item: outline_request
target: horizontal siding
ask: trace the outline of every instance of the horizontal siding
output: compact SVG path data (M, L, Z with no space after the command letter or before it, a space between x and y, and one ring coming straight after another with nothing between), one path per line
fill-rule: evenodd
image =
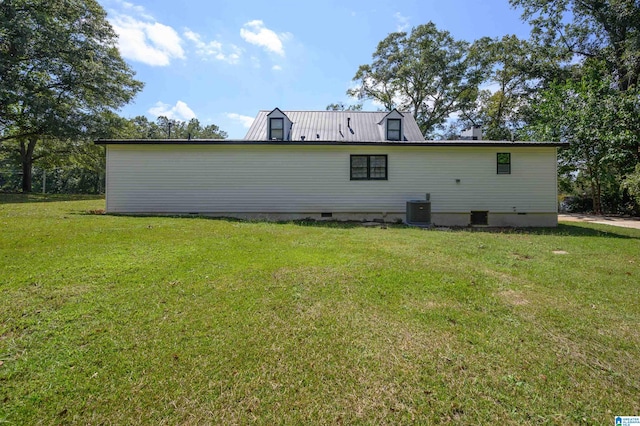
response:
M380 213L403 212L407 200L424 198L426 192L431 194L433 212L467 212L473 210L486 210L494 212L556 212L556 149L552 147L513 147L509 148L475 147L276 146L132 145L108 145L107 150L107 210L111 212L224 213L266 213L363 212ZM349 181L350 154L388 154L389 179L385 181ZM512 175L496 175L496 152L511 152Z

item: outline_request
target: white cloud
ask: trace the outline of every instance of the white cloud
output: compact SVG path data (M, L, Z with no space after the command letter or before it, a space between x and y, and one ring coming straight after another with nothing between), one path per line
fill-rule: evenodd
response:
M153 66L166 66L170 64L172 59L181 59L185 57L181 44L182 40L176 31L171 27L152 20L147 14L140 19L125 14L115 13L110 22L114 30L119 36L118 43L120 52L124 58L144 63ZM131 5L129 9L137 7L125 2L126 5Z
M249 128L252 124L254 120L254 117L247 116L235 113L226 113L226 116L232 120L240 122L245 128Z
M225 53L222 43L215 40L208 42L203 41L201 35L192 31L187 28L184 33L184 37L192 42L196 48L196 53L200 56L205 58L210 57L232 64L236 64L239 62L241 55L241 49L232 44L226 48L227 52Z
M132 11L139 16L148 20L152 20L154 19L151 15L147 13L144 7L140 5L136 5L127 1L119 0L114 1L121 6L124 10Z
M272 30L265 27L263 21L258 20L246 22L240 30L241 37L247 42L264 48L268 51L284 57L285 53L283 43L285 41L291 37L291 33L282 33L278 34Z
M405 16L403 16L400 12L396 12L394 15L397 24L396 31L401 32L403 32L410 28L409 17Z
M178 100L174 106L158 101L153 107L148 110L148 113L157 117L164 116L170 119L175 119L183 121L187 121L193 118L196 118L196 114L189 107L184 101Z
M272 68L272 70L277 71L281 71L282 69L283 68L279 65L273 65Z

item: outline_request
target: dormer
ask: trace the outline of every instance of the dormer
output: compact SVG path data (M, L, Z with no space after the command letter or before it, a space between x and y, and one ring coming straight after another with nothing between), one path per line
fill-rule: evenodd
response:
M404 140L404 125L403 121L404 117L397 109L394 109L385 116L378 124L381 125L384 133L384 140L391 141L400 141Z
M281 141L290 140L292 121L278 108L276 108L267 115L267 139L271 141Z

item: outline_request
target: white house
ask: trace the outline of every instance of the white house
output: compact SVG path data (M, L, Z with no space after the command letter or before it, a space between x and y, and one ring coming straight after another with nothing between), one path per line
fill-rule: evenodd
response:
M244 140L99 140L95 143L106 146L106 211L110 213L195 214L281 220L300 218L344 220L405 220L409 200L424 200L430 194L430 204L409 204L430 207L430 222L436 225L457 226L479 225L500 226L557 226L557 143L490 141L478 139L447 141L425 141L412 115L398 112L322 111L282 111L277 108L272 111L260 111Z

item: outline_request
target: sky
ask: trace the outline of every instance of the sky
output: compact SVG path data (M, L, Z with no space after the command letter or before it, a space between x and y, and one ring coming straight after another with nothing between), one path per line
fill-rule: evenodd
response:
M107 12L107 18L118 35L118 43L121 54L145 86L132 102L118 111L126 118L143 115L154 121L160 115L185 121L195 117L203 124L216 124L233 139L243 138L259 110L323 110L332 102L357 103L345 94L354 85L353 78L359 66L370 63L377 44L393 31L410 31L413 27L433 21L439 30L447 30L457 39L472 41L484 36L495 37L511 34L527 39L530 28L520 20L520 10L512 9L507 0L404 0L400 2L376 0L268 0L185 0L181 2L165 0L98 0ZM376 110L380 107L366 101L364 110Z

